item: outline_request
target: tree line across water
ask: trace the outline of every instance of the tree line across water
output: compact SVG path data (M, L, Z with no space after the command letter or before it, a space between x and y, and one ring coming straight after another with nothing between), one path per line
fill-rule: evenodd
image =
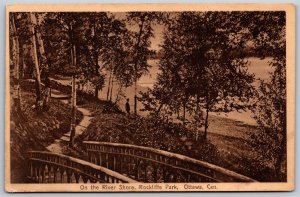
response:
M76 100L76 83L91 83L94 89L94 96L98 98L99 91L108 86L107 99L112 92L113 81L117 81L120 86L119 91L130 86L135 85L134 113L137 113L137 102L141 102L144 106L143 110L148 111L151 116L157 116L167 122L172 120L176 116L184 126L194 131L199 139L206 140L209 123L209 112L227 113L234 110L252 110L261 132L254 134L251 138L255 146L262 147L265 151L262 158L271 160L274 167L274 176L280 177L282 173L282 168L286 155L286 48L285 31L286 25L285 12L267 12L135 12L121 13L99 12L81 12L9 13L11 78L14 89L13 95L14 105L13 109L17 112L21 112L19 86L20 80L29 76L36 80L36 112L41 113L49 107L50 85L49 76L62 75L72 76L72 113L71 140L74 135ZM248 72L246 58L250 53L261 58L272 56L270 64L274 69L268 82L261 80L258 89L252 85L256 77ZM159 55L159 73L154 87L138 95L136 85L138 79L146 73L150 67L147 60ZM158 24L163 27L163 33L160 53L151 49L151 40L155 35L155 29ZM186 119L187 114L193 118ZM104 83L108 78L108 84Z

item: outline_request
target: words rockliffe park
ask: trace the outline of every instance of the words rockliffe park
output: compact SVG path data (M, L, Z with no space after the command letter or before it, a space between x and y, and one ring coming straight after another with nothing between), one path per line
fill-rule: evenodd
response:
M156 184L130 185L122 184L114 185L110 184L110 185L106 184L96 185L88 185L90 186L84 185L80 185L80 190L83 191L91 191L89 192L98 191L113 191L117 192L122 191L179 191L183 190L188 191L202 191L213 190L217 189L217 186L212 183L208 184L199 184L193 185L195 184L188 184L186 183L181 185L171 184L160 185Z

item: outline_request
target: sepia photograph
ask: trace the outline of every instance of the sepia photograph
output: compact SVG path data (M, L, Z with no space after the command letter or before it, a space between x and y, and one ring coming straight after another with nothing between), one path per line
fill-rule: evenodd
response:
M60 191L103 192L208 191L264 191L293 190L294 186L295 76L295 7L290 4L272 5L240 4L236 6L207 4L190 4L176 5L172 4L134 5L84 5L7 5L6 22L6 138L5 142L6 156L6 190L10 192Z

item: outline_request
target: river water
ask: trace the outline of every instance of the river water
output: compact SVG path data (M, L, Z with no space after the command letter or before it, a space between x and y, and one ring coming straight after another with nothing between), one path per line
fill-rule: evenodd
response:
M255 74L256 80L254 84L256 87L258 84L258 79L268 80L270 75L269 73L273 70L269 64L272 58L259 59L259 58L252 57L247 59L248 61L248 71ZM138 84L137 91L143 91L141 92L147 91L148 88L153 88L153 86L156 81L157 74L160 72L158 66L159 60L149 60L148 62L151 66L148 73L140 78L137 84ZM248 124L255 125L256 123L253 118L253 114L249 111L243 112L245 111L239 112L234 111L229 113L210 113L213 115L227 118L240 121ZM120 108L125 111L125 105L126 97L130 99L131 112L133 109L134 86L132 86L124 89L124 93L119 103ZM106 81L103 89L100 93L99 98L106 99L108 81ZM114 88L112 94L112 100L114 101L116 97L117 93L118 86L115 81ZM142 104L139 102L137 106L138 110L140 115L144 115L144 112L140 112L139 110L143 108Z

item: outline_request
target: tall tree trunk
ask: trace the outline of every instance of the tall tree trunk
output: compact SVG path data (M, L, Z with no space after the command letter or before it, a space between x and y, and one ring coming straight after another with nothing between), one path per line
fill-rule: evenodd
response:
M110 93L110 101L112 101L112 95L114 82L114 75L112 74L111 86Z
M74 45L71 50L71 55L73 67L75 70L75 71L72 77L72 87L71 108L72 106L71 112L71 116L70 137L69 147L73 147L74 145L75 132L76 122L76 87L76 50L75 45Z
M114 104L115 102L115 104L118 103L119 99L119 96L122 91L123 87L123 84L120 84L119 88L118 88L115 100Z
M19 75L20 67L19 69L20 60L20 56L19 43L16 29L14 20L14 16L12 14L12 22L13 35L14 35L12 40L13 42L13 55L14 71L14 77L16 81L16 85L19 85Z
M112 74L110 71L109 82L107 90L107 102L109 100L110 86Z
M45 92L43 102L43 108L44 110L48 110L49 106L50 92L50 87L49 70L49 65L47 63L47 59L45 53L43 41L41 37L41 35L39 31L36 31L37 41L38 41L40 54L42 58L42 63L44 64L45 80Z
M97 49L94 49L95 63L95 70L98 75L99 75L99 65L98 60L99 62L98 53ZM96 82L95 90L94 95L96 99L98 99L99 93L100 87L99 89L99 84Z
M183 125L185 125L186 115L186 103L184 100L183 109L183 120L182 121Z
M23 62L19 64L19 78L24 78L26 65L24 56L25 56L24 50L24 46L25 45L21 46L20 55L18 56L23 58L19 58L20 61L18 62Z
M74 42L71 46L71 58L72 66L74 70L72 78L72 86L71 105L71 119L70 132L70 136L69 147L71 147L71 149L74 145L75 134L76 118L76 95L77 97L76 90L76 52L76 48ZM74 40L73 33L72 25L70 23L69 26L69 30L70 28L69 35L72 41Z
M134 70L135 68L135 87L134 92L135 90L134 101L134 114L137 114L137 79L138 81L137 73L137 61L135 61ZM140 26L139 33L136 45L136 50L139 48L141 37L141 36L143 32L144 20L145 20L144 17L140 20L142 20L142 22ZM136 51L136 60L138 57L138 52Z
M208 139L207 138L207 132L208 126L208 122L209 110L207 105L206 112L205 125L204 136L204 140Z
M134 93L135 91L134 98L134 113L136 116L137 112L137 78L135 81L135 86Z
M195 123L196 138L196 142L197 140L198 142L199 134L198 124L201 124L199 123L200 119L200 113L199 98L199 94L197 94L196 97L196 103L197 101L196 106L196 117L197 119Z
M19 43L18 36L15 24L15 21L13 13L10 14L11 18L10 23L11 21L11 27L13 36L12 41L13 56L14 72L14 79L13 83L14 87L13 94L13 109L16 115L21 115L21 109L20 92L19 77L20 79L19 72L20 60L20 56Z
M164 104L165 103L161 103L158 108L155 112L156 115L158 116Z
M285 151L283 144L283 139L282 142L281 142L279 150L276 152L278 152L277 154L277 158L275 159L274 168L275 173L276 181L282 181L281 178L282 178L281 175L282 174L281 171L282 168L281 167L283 161L284 155L284 149ZM285 139L286 141L286 138Z
M287 137L286 126L286 113L282 113L280 116L281 124L282 125L281 128L283 128L282 133L282 138L279 144L278 150L276 155L277 157L275 160L274 169L275 173L276 181L285 181L286 177L283 177L282 174L281 169L282 171L282 164L284 157L286 154ZM280 109L281 107L282 111L285 111L286 107L285 103L282 103Z
M31 23L30 26L32 37L32 53L35 67L35 71L36 77L35 75L36 81L36 104L38 111L41 111L42 105L41 88L41 81L40 74L39 63L37 54L36 37L34 25L35 20L36 22L35 15L32 13L30 13L30 19Z

